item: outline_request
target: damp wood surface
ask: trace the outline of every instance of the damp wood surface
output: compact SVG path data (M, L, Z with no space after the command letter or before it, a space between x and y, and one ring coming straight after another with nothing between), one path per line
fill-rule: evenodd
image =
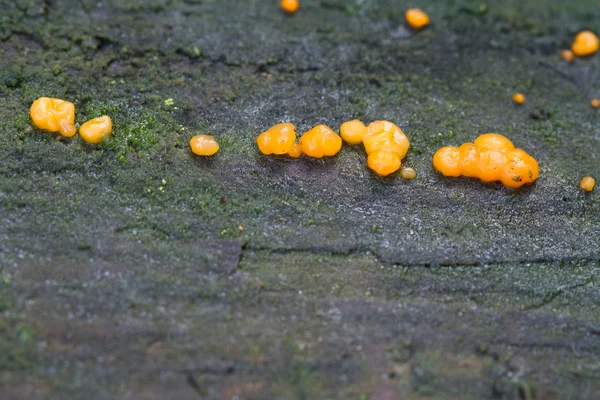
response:
M595 399L600 390L600 192L583 193L578 186L582 177L600 175L600 114L588 104L600 95L600 55L567 63L559 57L580 30L600 31L600 8L596 1L474 1L304 0L296 15L285 15L276 1L250 0L0 1L0 398L5 399L523 399ZM388 119L402 128L412 144L402 166L416 169L418 178L407 182L396 173L383 179L370 172L363 147L345 145L335 158L318 159L265 156L257 152L256 136L278 122L293 122L300 134L321 123L335 129L355 117L366 123ZM485 132L499 132L539 161L540 178L516 191L474 179L442 177L430 164L438 148L468 142ZM29 120L29 106L42 95L74 102L77 124L108 114L113 120L113 137L98 145L41 132ZM190 153L189 139L198 134L215 136L221 150L211 158L200 158ZM411 6L427 11L432 24L418 33L405 25L404 12ZM517 91L528 99L518 107L511 99Z

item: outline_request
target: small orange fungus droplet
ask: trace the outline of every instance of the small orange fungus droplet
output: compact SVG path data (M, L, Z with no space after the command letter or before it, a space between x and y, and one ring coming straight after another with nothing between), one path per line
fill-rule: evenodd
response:
M400 172L400 174L402 178L407 180L411 180L415 179L417 175L416 171L412 168L406 167L408 168L402 168Z
M600 45L600 41L596 35L592 32L587 30L578 33L572 45L571 49L576 56L588 56L596 53Z
M219 149L219 145L218 144L213 136L205 135L198 135L193 137L190 141L190 146L193 153L197 155L204 156L211 156L217 153Z
M368 132L367 127L359 120L356 119L351 121L345 122L341 125L340 130L340 134L343 140L347 143L352 145L356 145L362 143L363 136Z
M574 60L574 55L572 51L567 49L561 51L561 58L569 63L572 63Z
M274 126L259 135L256 140L259 149L263 154L268 155L274 154L278 155L282 155L290 153L296 141L296 129L294 125L290 123L281 123Z
M580 184L580 188L586 192L590 192L594 189L595 185L595 180L594 178L590 176L586 176L581 180Z
M302 153L302 148L299 143L294 143L294 144L288 155L293 158L298 158L302 156L303 152Z
M341 150L342 144L342 138L326 125L318 125L303 134L299 141L303 153L310 157L321 158L324 156L334 156Z
M100 143L107 139L112 133L112 121L110 117L105 115L88 121L83 124L79 129L79 133L83 140L89 143L96 144Z
M597 99L595 98L590 101L590 105L594 108L600 108L600 99Z
M486 182L500 181L508 188L519 188L525 184L534 182L539 177L539 167L537 161L523 150L514 148L513 143L504 136L494 133L488 133L479 136L473 143L465 143L459 148L448 146L441 149L434 155L433 162L434 168L446 176L456 177L461 176L474 177Z
M57 132L66 137L73 137L76 133L77 129L74 123L75 115L75 108L73 103L63 100L54 98L42 97L34 101L30 109L30 115L34 125L40 129L55 133Z
M298 11L300 5L298 0L283 0L280 2L280 6L285 12L290 13L294 13Z
M423 11L419 9L414 8L406 11L405 17L408 24L414 29L420 30L426 26L430 23L430 19L428 15Z
M514 103L519 104L519 105L524 103L525 101L526 100L524 95L520 93L516 93L513 95L513 99Z

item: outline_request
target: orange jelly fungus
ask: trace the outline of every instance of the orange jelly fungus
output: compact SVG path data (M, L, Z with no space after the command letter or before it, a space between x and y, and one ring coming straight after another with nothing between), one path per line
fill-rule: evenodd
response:
M518 188L527 183L533 183L539 176L539 167L537 161L523 150L514 148L512 142L502 135L491 133L480 135L473 143L466 143L459 147L447 146L437 151L433 158L433 167L445 176L456 177L461 176L474 177L486 182L501 181L506 187Z
M73 137L76 133L77 129L74 123L75 115L75 108L73 103L63 100L54 98L42 97L34 101L30 109L30 115L34 125L40 129L55 133L56 131L65 137Z
M594 108L600 108L600 99L597 99L595 98L590 101L590 105Z
M321 158L324 156L334 156L341 150L342 144L342 138L326 125L318 125L303 134L299 141L303 153L310 157Z
M592 32L587 30L579 33L576 37L572 45L571 49L576 56L588 56L593 54L597 51L600 46L600 41L596 35Z
M368 129L360 120L355 119L351 121L345 122L341 125L340 130L340 134L343 140L347 143L352 145L356 145L362 143L363 136L367 133Z
M561 58L569 63L572 63L574 60L574 55L572 51L566 49L561 51Z
M414 8L406 11L405 17L408 24L414 29L420 30L426 26L430 23L430 19L428 15L423 11L419 9Z
M283 0L280 2L280 6L285 12L290 13L294 13L298 11L300 5L298 0Z
M293 158L297 158L301 157L303 153L302 148L299 143L294 143L294 144L292 147L292 148L288 154L289 157Z
M193 137L190 141L190 146L193 153L200 156L211 156L217 153L219 149L219 145L218 144L213 136L205 135L198 135Z
M407 137L398 126L388 121L374 121L367 128L367 132L363 137L363 143L365 150L368 155L368 165L371 170L382 176L386 176L398 170L401 165L401 161L405 156L410 145Z
M402 178L407 180L411 180L415 179L417 175L416 171L412 168L402 168L400 172Z
M274 126L259 135L256 140L259 149L263 154L268 155L274 154L277 155L282 155L290 153L292 150L296 141L296 129L294 125L290 123L281 123Z
M519 93L515 93L513 96L513 99L514 103L519 104L519 105L524 103L525 101L525 97L523 94Z
M79 133L83 140L89 143L96 144L103 142L106 139L112 134L112 122L110 116L100 116L102 117L95 118L84 123L79 129Z
M594 188L595 184L595 180L594 178L590 176L586 176L581 180L580 185L579 185L581 189L587 192L591 192Z

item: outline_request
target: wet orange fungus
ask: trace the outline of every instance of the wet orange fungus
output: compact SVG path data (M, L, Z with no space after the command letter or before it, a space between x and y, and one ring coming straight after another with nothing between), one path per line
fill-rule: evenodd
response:
M399 127L388 121L375 121L368 125L367 132L362 139L365 150L368 155L368 165L371 170L382 176L386 176L400 169L401 161L405 156L408 150L410 144L408 139Z
M596 108L600 108L600 99L593 98L590 102L591 107Z
M594 178L590 176L586 176L581 180L580 184L580 188L586 192L590 192L594 189L595 185L595 180Z
M561 51L561 58L569 63L572 63L574 60L574 55L572 51L570 50L566 50L566 49Z
M79 129L79 133L83 140L89 143L97 144L102 142L112 135L112 119L108 116L103 116L101 117L95 118L84 123Z
M296 129L294 125L290 123L281 123L274 126L259 135L256 140L259 149L263 154L268 155L274 154L279 155L289 154L292 150L296 141Z
M34 101L30 109L30 115L34 125L40 129L55 133L57 132L66 137L71 137L76 134L77 129L74 123L75 115L75 108L73 103L63 100L54 98L42 97Z
M587 30L579 33L576 37L572 45L571 49L573 53L577 56L588 56L596 53L600 45L600 41L596 35L592 32Z
M414 8L406 11L405 16L408 25L415 29L419 30L425 27L430 23L430 19L428 15L423 11L419 9Z
M356 145L362 143L363 136L367 133L368 129L360 120L355 119L351 121L345 122L341 125L340 130L340 135L345 142L352 145Z
M310 157L317 158L321 158L325 156L334 156L341 150L342 144L342 138L327 126L322 124L316 126L302 135L299 141L300 146L304 154Z
M537 161L523 150L515 148L512 142L504 136L494 133L488 133L480 136L472 143L465 143L459 147L447 146L437 151L433 158L433 167L445 176L454 177L464 176L478 178L485 182L501 181L508 188L519 188L525 184L534 182L539 176L539 167Z
M280 6L285 12L290 13L294 13L298 11L300 5L298 0L283 0L280 2Z
M204 156L211 156L217 153L219 149L219 145L218 144L213 136L205 135L198 135L193 137L190 141L190 146L193 153L197 155Z
M520 93L516 93L513 95L513 99L514 103L519 105L524 103L526 99L524 95Z

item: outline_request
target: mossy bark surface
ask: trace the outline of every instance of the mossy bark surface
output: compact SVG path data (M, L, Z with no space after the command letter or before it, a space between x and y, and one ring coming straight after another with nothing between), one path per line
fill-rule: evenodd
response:
M600 32L600 10L596 1L565 2L556 0L486 1L303 0L298 14L284 15L273 0L72 0L20 1L0 0L0 387L1 399L456 399L594 399L600 391L600 192L584 193L577 186L585 174L600 178L600 114L588 105L591 98L600 97L600 55L565 63L558 55L582 28ZM337 130L341 123L356 117L366 122L387 118L400 126L412 142L405 164L418 170L414 181L374 176L367 168L362 147L345 146L337 157L319 160L261 156L256 150L255 136L277 122L293 122L301 133L322 122ZM540 161L540 179L516 191L470 179L446 179L432 170L431 157L439 147L471 141L482 132L500 132ZM114 137L99 146L42 132L33 126L28 115L30 104L41 95L74 101L77 124L108 113L113 119ZM216 136L222 150L209 160L192 155L187 142L196 133ZM432 25L418 33L405 26L403 14L408 6L419 6L431 15ZM525 93L528 101L519 107L510 100L515 92Z

